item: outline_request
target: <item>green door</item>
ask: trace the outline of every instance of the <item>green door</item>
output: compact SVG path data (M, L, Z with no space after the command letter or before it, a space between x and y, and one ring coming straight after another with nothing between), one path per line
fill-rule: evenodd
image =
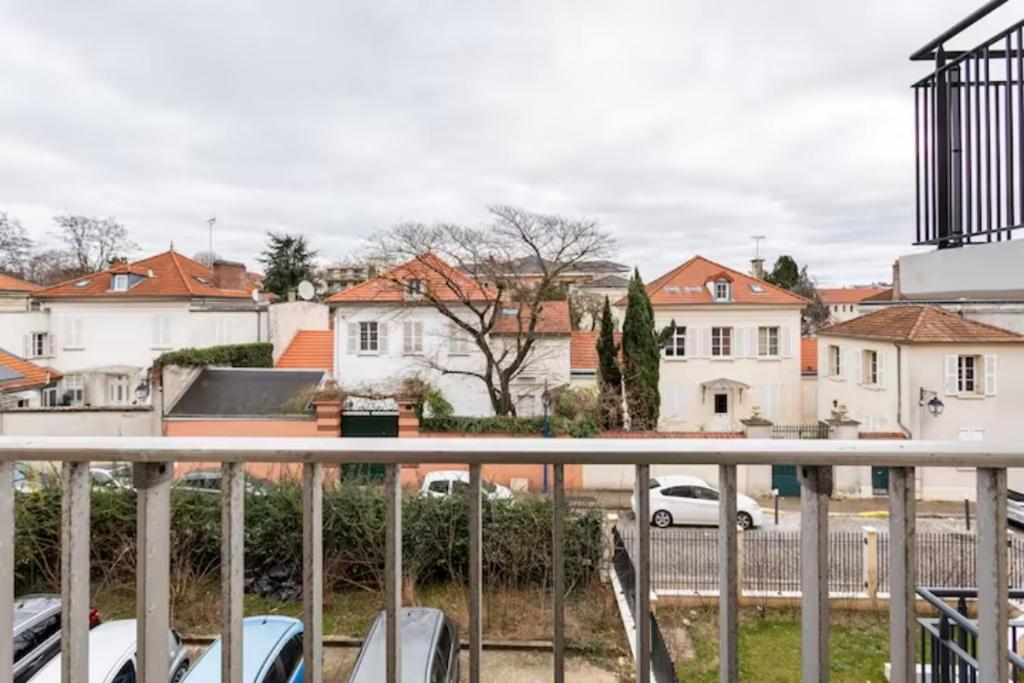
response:
M800 484L798 479L796 466L790 465L772 465L772 488L778 490L780 496L787 497L800 496Z
M348 437L378 438L398 436L398 414L390 411L383 412L371 411L351 411L341 413L341 433L343 438ZM385 470L384 465L364 463L347 463L342 465L341 470L342 478L347 481L360 480L383 481Z
M872 467L872 486L874 495L888 495L889 473L888 467Z

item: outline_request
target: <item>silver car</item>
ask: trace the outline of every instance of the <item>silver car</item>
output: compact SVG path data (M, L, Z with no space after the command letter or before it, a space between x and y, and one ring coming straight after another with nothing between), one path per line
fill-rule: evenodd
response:
M402 608L401 613L400 638L401 642L401 676L403 683L457 683L459 679L459 642L457 625L440 610L429 608ZM384 612L380 612L367 635L347 683L377 683L385 678L386 654Z
M24 683L60 651L61 623L61 614L62 604L60 595L29 595L20 597L15 601L14 610L13 644L14 648L14 683Z

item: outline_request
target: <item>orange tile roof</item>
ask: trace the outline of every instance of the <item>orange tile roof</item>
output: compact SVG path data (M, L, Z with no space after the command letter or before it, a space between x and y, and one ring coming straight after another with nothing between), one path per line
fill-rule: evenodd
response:
M805 374L818 374L818 348L817 339L812 337L801 337L800 356L801 372Z
M541 306L536 324L535 331L540 334L572 334L568 302L563 300L541 302ZM507 315L500 313L492 330L492 334L518 334L520 323L525 331L529 323L529 310L524 312ZM519 309L513 304L503 306L503 311L508 310Z
M10 392L39 387L44 387L62 377L61 373L50 368L37 365L5 351L0 348L0 364L20 375L20 378L0 382L0 392Z
M600 335L600 331L573 331L571 336L570 353L570 369L597 369L598 363L597 343ZM621 344L622 332L614 332L614 339L617 345ZM621 346L618 354L621 361Z
M6 274L0 273L0 291L10 291L33 292L42 288L39 286Z
M906 440L907 436L905 434L898 432L859 432L859 439L868 440Z
M599 437L613 439L638 439L645 438L668 439L672 438L687 439L738 439L745 438L745 434L741 432L642 432L614 431L606 431L600 433Z
M689 305L714 303L714 299L706 286L707 282L723 278L732 282L732 304L803 305L808 303L806 299L793 293L711 261L701 256L694 257L645 286L653 305ZM757 293L751 289L751 285L758 285L764 291ZM628 299L623 298L614 305L625 306Z
M334 368L334 332L330 330L300 330L296 334L287 348L277 361L276 367L281 368L306 369L320 369L333 372Z
M819 331L819 335L827 335L912 343L1024 343L1024 336L998 327L963 318L956 314L934 306L914 305L899 305L885 308L850 320L832 325Z
M823 303L828 304L848 304L857 303L870 297L874 297L882 294L891 291L891 288L885 287L846 287L844 288L818 288L818 293Z
M171 250L130 264L118 263L107 269L60 283L35 292L35 296L42 298L98 297L111 298L171 297L180 298L204 297L219 298L250 298L253 287L248 284L244 290L221 289L213 285L213 271L195 261ZM122 292L110 291L112 274L128 272L143 276L141 281Z
M326 302L334 304L357 303L399 303L407 300L404 283L416 280L422 281L428 293L440 301L455 302L462 300L483 301L492 301L496 293L482 286L464 273L454 268L432 253L427 252L393 269L384 275L366 281L332 295Z

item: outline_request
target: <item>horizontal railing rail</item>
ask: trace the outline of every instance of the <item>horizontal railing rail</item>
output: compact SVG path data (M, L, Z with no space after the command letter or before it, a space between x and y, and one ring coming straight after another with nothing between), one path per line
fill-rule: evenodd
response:
M242 644L245 463L302 463L304 674L309 683L322 681L323 503L324 464L375 463L385 464L385 634L388 683L401 681L399 625L402 590L401 465L450 462L469 466L469 679L480 679L482 561L482 464L553 464L552 583L554 681L564 681L565 627L565 464L634 464L639 518L649 519L650 465L718 465L720 497L717 543L718 553L719 657L723 681L738 681L738 631L739 575L736 519L737 465L796 464L801 485L800 578L802 621L802 681L822 681L828 678L829 609L828 582L830 562L828 520L832 465L889 467L889 525L890 647L893 681L914 678L916 540L914 485L916 467L977 467L978 680L999 681L1008 663L1006 467L1024 467L1024 443L893 441L603 439L405 439L66 437L0 437L0 634L12 628L14 580L14 462L19 461L62 461L61 586L63 610L61 667L64 683L87 680L88 660L90 461L132 461L137 495L137 579L138 667L141 680L158 680L168 673L170 493L174 462L221 462L221 665L223 681L238 683L242 673ZM651 564L650 525L639 524L635 568L636 612L650 612ZM648 683L651 669L652 637L649 620L639 619L636 637L636 679ZM0 638L0 683L12 680L13 640Z

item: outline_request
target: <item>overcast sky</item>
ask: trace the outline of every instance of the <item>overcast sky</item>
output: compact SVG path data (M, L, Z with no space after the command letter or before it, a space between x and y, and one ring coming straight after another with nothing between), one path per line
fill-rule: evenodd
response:
M887 280L893 257L913 250L912 81L928 68L907 61L908 54L980 3L949 0L674 1L354 2L85 2L7 2L0 11L0 208L20 219L36 239L46 239L53 215L65 212L117 217L148 254L174 245L189 256L207 246L206 218L217 216L215 251L253 265L267 230L303 232L326 260L346 256L369 234L403 220L480 222L488 204L509 203L533 210L597 218L619 239L618 257L652 278L696 253L744 268L754 249L750 236L763 233L767 258L790 252L826 285ZM1022 7L1013 1L961 43L1003 27Z

